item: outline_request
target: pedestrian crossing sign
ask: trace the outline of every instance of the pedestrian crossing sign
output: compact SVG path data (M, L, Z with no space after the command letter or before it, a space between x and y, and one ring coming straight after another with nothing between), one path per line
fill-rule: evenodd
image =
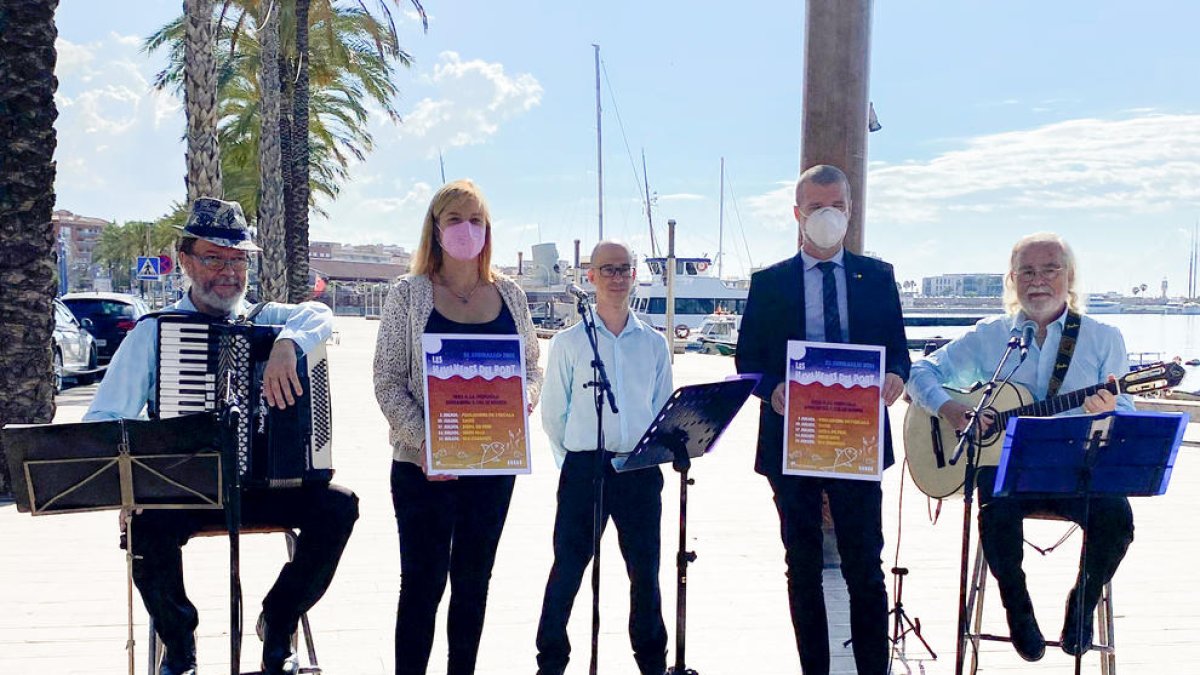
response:
M144 257L138 257L137 264L137 278L140 280L146 280L157 281L160 279L161 261L159 257L155 256L146 256Z

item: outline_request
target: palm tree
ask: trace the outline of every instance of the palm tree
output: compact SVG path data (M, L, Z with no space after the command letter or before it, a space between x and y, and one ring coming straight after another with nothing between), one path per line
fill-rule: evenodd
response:
M258 21L261 49L259 91L261 95L260 128L258 154L260 197L257 213L259 241L264 250L259 275L261 300L282 301L287 299L287 266L285 242L285 221L284 186L280 148L279 18L279 7L273 4L267 10L267 16L259 16Z
M293 114L291 120L289 151L291 185L285 210L288 289L289 300L295 303L309 300L312 290L309 283L309 246L310 136L308 123L310 108L310 59L309 40L311 0L295 0L295 34L296 38L294 87L292 91ZM419 0L410 0L421 16L423 25L427 30L427 18ZM379 2L380 6L389 21L390 34L396 32L386 3ZM383 44L377 43L381 51Z
M51 302L54 294L54 239L51 218L55 200L54 183L56 172L53 157L57 141L54 126L57 115L54 95L57 88L55 39L57 34L54 18L58 0L8 0L0 10L0 104L4 120L0 127L0 288L0 339L4 346L0 353L0 426L9 423L49 423L56 413L51 361L53 318ZM6 460L0 448L0 495L11 492Z
M298 303L309 299L308 260L309 144L308 140L309 118L309 16L310 0L295 0L295 33L296 47L295 76L292 103L293 108L289 167L291 183L290 201L286 204L285 245L287 258L288 297L291 302Z
M329 0L311 0L308 23L312 37L305 61L309 68L308 139L309 144L307 208L322 212L312 195L335 198L353 157L361 161L372 148L374 142L367 128L366 100L374 102L394 121L400 118L392 103L397 91L391 77L397 65L409 66L412 58L400 48L396 31L385 2L379 1L381 19L368 12L360 1L356 7L343 7ZM247 214L259 214L267 189L259 165L270 162L263 159L261 114L270 99L263 80L265 16L270 0L225 0L218 15L216 35L221 157L225 198L238 200ZM284 205L293 204L292 193L292 118L295 113L292 91L296 80L295 17L293 2L274 2L279 11L279 89L280 97L279 146ZM183 18L168 23L145 40L145 50L167 48L169 65L155 77L155 88L180 88L183 69ZM246 30L246 13L257 17L254 31ZM279 264L273 273L264 271L263 278L284 274ZM424 21L424 12L418 2L412 1ZM269 252L264 255L264 266L272 260Z
M220 154L217 136L218 120L215 47L213 32L213 0L185 0L186 31L184 68L185 114L187 121L187 173L186 178L188 204L200 196L222 197Z
M132 280L131 271L138 256L147 255L166 255L172 252L180 234L174 225L182 225L186 217L186 209L180 204L172 213L153 222L143 221L129 221L119 225L107 226L102 232L92 255L94 262L107 266L114 288L127 288Z

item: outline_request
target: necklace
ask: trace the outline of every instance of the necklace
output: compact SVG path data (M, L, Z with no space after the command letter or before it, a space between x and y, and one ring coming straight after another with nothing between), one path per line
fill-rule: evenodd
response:
M473 295L480 285L481 279L477 278L474 284L468 292L464 293L460 293L439 278L439 285L443 287L459 300L463 304L468 304L470 299Z

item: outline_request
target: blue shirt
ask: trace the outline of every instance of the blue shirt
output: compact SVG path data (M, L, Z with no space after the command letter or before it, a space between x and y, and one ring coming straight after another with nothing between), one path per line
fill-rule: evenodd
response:
M157 339L157 320L141 320L126 337L113 357L83 421L96 421L144 417L144 411L156 388L155 374L158 348ZM276 340L291 339L305 353L326 340L332 333L333 315L328 306L315 302L307 302L296 305L269 302L255 318L254 323L260 325L284 325ZM198 312L188 294L167 309ZM229 314L230 320L249 312L251 305L243 302L241 308Z
M1020 333L1022 327L1028 320L1022 311L1015 315L1001 315L983 319L968 332L924 358L913 363L906 389L914 402L934 413L951 397L943 389L943 385L961 388L990 379L1011 337ZM1084 315L1070 365L1058 392L1064 394L1104 382L1110 373L1119 377L1129 372L1127 352L1120 330ZM1056 360L1067 312L1048 325L1043 345L1031 344L1025 361L1017 367L1011 381L1025 386L1037 401L1045 400ZM1134 411L1132 397L1123 394L1117 397L1117 410ZM1019 360L1015 349L1000 376L1010 374ZM1083 409L1077 408L1067 413L1078 414Z
M620 335L613 335L601 320L597 320L598 349L612 385L619 414L615 415L606 407L603 416L605 447L608 452L629 453L673 392L671 364L666 338L630 313ZM550 343L540 406L543 428L551 443L557 465L561 467L568 451L594 451L596 447L596 414L592 389L583 387L593 379L592 352L584 324L580 322L556 335Z
M824 334L824 307L823 294L824 274L816 265L822 261L801 250L801 255L804 271L804 279L806 326L806 339L810 341L823 342L827 340ZM843 336L849 336L847 288L844 260L844 248L840 248L836 254L828 260L835 265L833 272L837 287L839 317Z

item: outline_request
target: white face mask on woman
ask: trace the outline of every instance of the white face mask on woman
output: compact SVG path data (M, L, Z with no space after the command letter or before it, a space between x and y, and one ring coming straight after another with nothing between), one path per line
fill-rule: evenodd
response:
M821 249L828 249L833 248L842 242L846 234L848 226L848 219L846 214L839 209L831 207L823 207L808 215L803 226L805 238Z

